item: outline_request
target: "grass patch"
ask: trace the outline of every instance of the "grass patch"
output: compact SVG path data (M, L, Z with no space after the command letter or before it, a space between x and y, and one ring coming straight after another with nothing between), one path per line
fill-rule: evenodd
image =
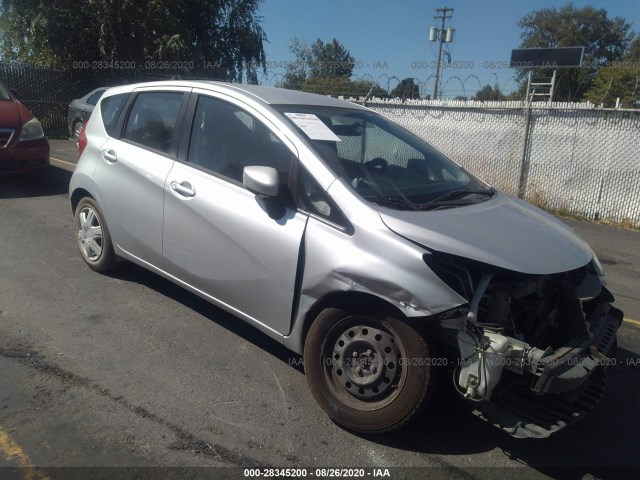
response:
M592 215L587 215L572 209L567 205L562 203L554 205L540 189L533 187L530 193L525 194L525 200L530 203L538 207L555 216L574 219L612 226L619 228L636 231L640 231L640 223L628 217L623 217L622 219L602 218L596 218Z

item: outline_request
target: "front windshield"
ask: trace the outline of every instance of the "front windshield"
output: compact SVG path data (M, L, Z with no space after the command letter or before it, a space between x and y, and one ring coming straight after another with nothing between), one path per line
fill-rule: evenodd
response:
M356 109L328 107L280 105L274 107L298 129L336 175L345 179L359 195L367 200L393 208L421 210L447 208L481 202L491 197L495 191L479 181L432 146L415 135L378 114ZM318 123L318 118L329 130Z

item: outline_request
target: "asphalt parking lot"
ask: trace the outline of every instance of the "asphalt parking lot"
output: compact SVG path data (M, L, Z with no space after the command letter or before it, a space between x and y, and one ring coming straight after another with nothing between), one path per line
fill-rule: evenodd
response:
M424 415L408 429L386 436L359 436L338 428L323 414L308 391L299 358L274 341L221 310L153 274L130 264L108 277L91 272L83 263L74 244L67 191L76 149L70 141L52 141L53 166L44 178L0 179L0 447L0 467L51 466L209 467L213 466L336 467L416 467L391 474L420 477L423 473L465 479L517 475L521 478L637 478L640 381L640 233L567 219L589 242L602 261L618 306L627 318L620 329L617 365L610 371L607 394L588 418L543 441L515 440L475 417L444 388Z

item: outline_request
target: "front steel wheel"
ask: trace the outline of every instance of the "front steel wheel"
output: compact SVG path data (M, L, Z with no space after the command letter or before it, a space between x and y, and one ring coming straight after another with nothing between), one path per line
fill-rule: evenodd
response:
M110 236L102 213L94 200L87 197L81 200L76 208L75 217L75 223L76 239L82 258L89 267L98 272L104 272L112 269L117 266L117 258L113 250Z
M404 425L419 412L432 388L431 349L423 337L405 323L390 317L383 318L359 314L351 314L339 309L331 308L321 312L312 325L306 340L304 354L305 370L312 393L320 405L335 422L347 428L360 432L377 433L392 431Z

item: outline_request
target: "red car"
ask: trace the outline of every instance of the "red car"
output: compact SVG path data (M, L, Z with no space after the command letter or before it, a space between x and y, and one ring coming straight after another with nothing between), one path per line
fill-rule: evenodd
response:
M50 148L40 123L32 114L10 91L6 86L0 84L0 175L22 173L29 173L44 169L49 166L49 158Z

